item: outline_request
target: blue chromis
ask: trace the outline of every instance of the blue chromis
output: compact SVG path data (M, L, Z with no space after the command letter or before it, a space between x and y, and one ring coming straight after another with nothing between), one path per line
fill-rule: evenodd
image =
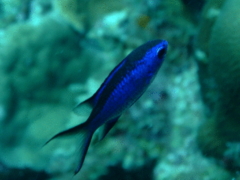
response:
M123 112L136 102L142 95L153 80L161 66L166 55L168 43L164 40L152 40L140 46L134 50L114 68L93 96L81 103L75 108L79 111L83 111L90 107L91 109L90 114L87 120L83 123L57 134L47 141L45 145L55 138L63 136L74 135L79 136L80 142L78 165L75 170L75 175L79 172L83 164L93 133L101 126L103 130L100 139L103 139L115 124Z

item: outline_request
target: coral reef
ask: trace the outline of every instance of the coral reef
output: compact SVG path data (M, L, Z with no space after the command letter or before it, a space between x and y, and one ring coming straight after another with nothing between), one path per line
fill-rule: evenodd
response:
M34 180L45 180L49 179L50 176L45 172L41 171L35 171L31 169L25 168L9 168L4 165L5 164L0 163L0 176L1 180L10 180L14 179L23 180L32 180L34 177Z
M240 153L236 148L240 141L240 134L239 136L240 126L239 120L240 114L239 110L240 104L240 97L239 92L240 88L239 83L240 73L240 48L239 44L236 40L240 38L239 27L240 20L237 17L240 6L240 2L236 0L226 0L220 8L217 18L210 27L208 22L203 23L203 30L207 24L209 26L206 34L208 38L205 42L209 43L208 47L201 42L199 42L200 46L206 55L207 62L199 62L200 72L200 81L202 84L202 90L204 98L208 108L208 119L202 126L199 131L199 144L205 155L217 157L223 164L233 171L240 168L236 154ZM209 14L212 9L211 5L217 5L212 2L207 7L205 11ZM202 36L200 31L199 37L201 38ZM228 145L232 143L232 147Z
M0 16L2 20L0 24L0 95L0 137L0 160L9 167L18 169L27 168L37 172L45 171L51 176L45 179L58 180L64 180L73 178L73 170L76 166L76 153L79 145L78 140L71 137L55 140L41 149L42 145L54 134L83 122L87 118L75 115L72 110L75 104L91 96L111 70L132 50L146 41L154 39L166 39L169 43L169 52L161 70L151 86L136 104L127 111L103 141L96 143L97 135L94 137L83 167L74 179L94 180L99 179L148 179L159 180L170 179L174 180L183 179L215 179L224 180L238 177L228 172L221 166L201 155L200 151L197 147L196 138L199 125L205 118L203 109L210 104L213 110L214 103L209 103L203 107L201 99L197 70L195 58L203 57L200 62L205 66L210 66L207 60L208 55L215 58L211 51L216 51L214 43L220 43L207 33L213 30L208 23L203 25L206 29L203 42L198 41L201 48L196 54L194 47L194 40L198 31L199 15L201 11L195 1L177 0L172 1L166 0L157 1L147 0L140 1L132 0L118 1L98 0L27 0L23 1L15 0L2 0L0 4ZM239 143L229 142L226 149L217 149L224 139L219 140L219 134L202 126L203 130L202 139L211 143L209 147L220 151L215 154L222 154L230 160L238 159ZM211 116L211 122L217 128L215 118ZM213 10L214 19L218 18L217 13ZM220 98L216 95L210 98L214 102L214 98ZM32 174L24 173L26 179ZM192 7L198 10L192 13ZM204 94L212 92L206 89ZM211 131L212 139L208 136ZM211 142L217 139L216 144Z

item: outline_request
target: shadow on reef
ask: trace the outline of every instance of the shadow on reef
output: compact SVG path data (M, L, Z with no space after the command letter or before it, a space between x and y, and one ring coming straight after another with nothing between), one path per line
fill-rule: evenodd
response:
M45 180L49 179L50 176L45 172L43 171L36 171L32 169L26 168L10 168L1 163L0 164L0 179L3 180L37 180Z
M108 170L108 174L101 176L97 179L102 180L110 180L114 179L119 180L144 180L148 179L149 180L153 179L153 170L156 163L156 162L157 161L153 160L143 166L140 167L132 170L124 169L121 164L118 164L114 166L110 166Z

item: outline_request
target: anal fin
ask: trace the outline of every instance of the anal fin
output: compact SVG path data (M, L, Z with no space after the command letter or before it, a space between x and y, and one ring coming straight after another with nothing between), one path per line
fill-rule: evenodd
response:
M118 116L118 117L111 120L105 123L102 128L99 136L99 140L100 142L103 138L104 140L104 138L108 133L111 129L116 123L118 120L120 116Z

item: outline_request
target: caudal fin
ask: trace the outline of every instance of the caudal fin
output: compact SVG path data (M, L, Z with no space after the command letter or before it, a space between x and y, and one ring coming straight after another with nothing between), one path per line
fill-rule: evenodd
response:
M94 132L90 130L89 130L87 121L84 123L83 123L67 130L61 132L57 134L47 141L43 146L47 145L48 143L54 139L59 137L70 136L77 136L78 140L79 143L80 141L80 146L78 156L79 154L79 162L77 167L75 170L74 175L76 175L80 170L84 162L85 157L90 143L91 141L92 136Z

